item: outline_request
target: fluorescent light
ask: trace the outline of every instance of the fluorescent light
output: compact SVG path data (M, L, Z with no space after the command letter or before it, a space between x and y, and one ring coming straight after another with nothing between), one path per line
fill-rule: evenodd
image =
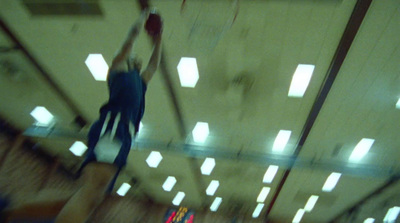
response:
M183 192L178 192L174 199L173 199L172 203L177 206L179 206L183 199L184 199L185 195L185 193Z
M305 64L299 64L293 76L292 80L288 94L289 97L303 97L304 94L307 88L311 78L315 65Z
M299 209L296 214L292 222L293 223L299 223L301 220L305 212L303 209Z
M264 202L266 198L270 191L270 188L268 187L263 187L258 197L257 198L257 202L262 203Z
M253 218L257 218L261 212L264 206L264 205L263 203L259 203L255 209L252 215Z
M175 177L171 176L169 176L164 183L163 186L162 186L165 191L171 191L174 186L175 185L177 181Z
M89 55L86 60L85 63L89 69L93 76L96 81L106 81L108 72L108 66L106 62L101 54L89 54Z
M214 212L216 212L218 209L222 201L222 198L220 197L216 197L213 202L211 206L210 205L210 210Z
M319 197L320 196L312 195L308 200L304 208L305 211L307 212L311 212L315 205Z
M156 168L157 168L159 164L163 158L160 153L161 152L156 151L152 151L146 160L146 161L149 166L149 167Z
M132 186L127 183L123 183L119 189L117 190L117 194L121 196L125 196L127 192L128 192L131 187Z
M68 149L76 156L82 156L84 154L88 147L82 142L81 141L77 141Z
M283 151L290 137L291 133L291 131L287 130L280 130L274 142L272 150L275 151Z
M400 212L400 207L396 206L395 206L391 208L390 208L385 216L384 220L382 221L385 223L394 223L396 220Z
M199 78L199 74L197 66L196 58L194 58L182 57L177 67L178 72L180 81L182 87L187 87L194 88Z
M209 130L208 123L204 122L197 122L196 126L195 127L192 132L193 138L194 141L198 143L204 143L207 138L208 134L209 134Z
M214 195L219 186L219 181L215 180L212 180L207 189L206 192L207 195L212 196Z
M274 165L270 165L267 170L265 174L263 179L263 183L271 183L273 180L279 168L278 166Z
M364 138L355 146L355 147L349 159L351 161L358 161L362 159L368 152L372 146L375 140L374 139Z
M341 173L338 173L335 172L331 173L329 177L327 179L322 189L322 191L327 192L331 192L335 187L341 176Z
M35 118L36 122L37 121L36 125L46 126L50 125L53 121L54 117L45 107L41 106L37 106L34 110L31 111L30 115Z
M367 218L366 221L365 219L363 223L374 223L375 219L373 218Z
M206 158L201 167L201 173L204 175L210 175L212 171L215 166L215 159L213 158Z
M396 109L400 109L400 99L399 99L396 104Z

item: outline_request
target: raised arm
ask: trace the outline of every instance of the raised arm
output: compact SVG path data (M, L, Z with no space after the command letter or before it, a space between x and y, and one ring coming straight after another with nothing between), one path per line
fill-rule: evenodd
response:
M149 15L149 11L145 10L147 11L143 11L140 17L134 24L128 34L127 38L118 53L113 60L111 65L110 70L123 69L126 63L126 61L131 53L133 45L136 39Z
M146 68L142 73L142 79L147 85L152 78L158 67L160 63L161 51L161 43L162 35L160 34L153 38L154 47L153 48L152 54L150 58L149 62Z

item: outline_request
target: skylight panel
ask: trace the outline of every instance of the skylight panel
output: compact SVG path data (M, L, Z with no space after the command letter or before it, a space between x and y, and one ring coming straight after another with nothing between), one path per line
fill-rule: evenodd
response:
M86 60L85 63L90 71L92 75L96 81L106 81L109 67L101 54L89 54L89 55Z
M341 176L341 173L338 173L334 172L330 174L330 175L327 179L322 189L322 191L327 192L331 192L335 187L339 180Z
M174 199L173 199L172 203L177 206L179 206L183 199L184 199L185 195L185 193L183 192L178 192Z
M36 121L37 122L36 125L44 126L48 126L53 123L54 119L54 117L45 107L41 106L37 106L34 110L32 110L30 114Z
M161 152L156 151L152 151L146 160L146 161L149 166L149 167L153 168L157 168L163 158L160 153Z
M374 223L375 219L373 218L367 218L366 221L365 219L363 223Z
M170 191L171 191L174 186L175 185L177 181L175 177L171 176L168 176L162 187L163 187L164 190L169 192Z
M215 159L213 158L206 158L201 167L201 173L204 175L209 175L211 174L213 169L215 166Z
M290 97L294 97L299 98L303 97L311 79L315 66L316 65L304 64L299 64L293 76L288 95Z
M308 200L304 208L305 211L307 212L311 212L315 205L319 197L320 196L312 195Z
M83 155L86 151L88 148L84 143L80 141L76 141L69 149L75 156L79 156L79 157Z
M127 183L123 183L119 189L117 190L117 194L121 196L125 196L127 192L128 192L131 187L131 185Z
M278 166L274 165L270 165L267 170L265 174L263 179L263 183L272 183L273 180L279 168Z
M274 142L272 150L274 151L278 151L279 152L283 151L290 137L291 133L291 131L287 130L280 130Z
M264 205L263 203L259 203L255 209L252 215L253 218L255 218L259 217L260 214L264 206Z
M222 198L220 197L216 197L213 202L210 208L211 211L216 212L218 209L222 201Z
M355 147L351 155L350 156L349 161L355 162L361 160L368 152L372 146L375 140L374 139L364 138L355 146Z
M204 143L207 138L209 134L209 128L208 123L204 122L197 122L196 126L195 127L192 132L193 138L194 141L198 143Z
M212 180L207 189L206 192L207 195L212 196L214 195L219 186L219 181L217 180Z
M270 188L268 187L263 187L258 197L257 198L257 202L259 203L263 203L265 200L270 191Z
M180 81L182 87L187 87L194 88L196 85L199 78L199 74L197 65L196 58L182 57L177 67L178 72Z
M301 220L305 212L303 209L299 209L296 214L292 222L293 223L300 223Z

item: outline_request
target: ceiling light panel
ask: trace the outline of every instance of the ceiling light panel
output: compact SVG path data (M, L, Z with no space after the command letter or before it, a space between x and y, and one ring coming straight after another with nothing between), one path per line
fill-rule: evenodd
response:
M372 146L375 140L374 139L364 138L360 140L360 141L355 147L353 151L350 156L349 161L356 162L361 160L368 152Z
M161 154L159 153L161 152L156 151L152 151L149 155L147 159L146 158L146 162L149 166L149 167L153 168L157 168L163 158Z
M121 196L125 196L127 192L128 192L131 187L131 185L127 183L123 183L119 189L117 190L117 194Z
M33 109L30 114L36 121L37 122L36 125L43 126L47 126L51 125L54 121L54 117L45 107L41 106L38 106Z
M400 109L400 100L399 98L396 104L396 109Z
M288 94L289 97L294 97L299 98L303 97L311 79L315 66L316 65L304 64L299 64L293 76L292 80Z
M216 165L215 160L214 158L206 158L201 167L201 173L204 175L209 175L211 174L213 169L215 166Z
M162 187L165 191L169 191L168 192L172 190L172 189L176 183L177 181L175 177L171 176L167 177L167 178Z
M261 203L265 202L265 200L268 195L270 191L270 187L263 187L258 197L257 198L257 202Z
M214 212L216 212L218 209L222 201L222 198L220 197L216 197L213 202L211 206L210 205L210 210Z
M278 166L274 165L270 165L267 170L265 174L263 179L263 183L272 183L273 180L279 168Z
M303 209L299 209L296 214L292 222L293 223L300 223L301 220L305 212Z
M84 143L80 141L76 141L69 149L75 156L79 156L79 157L83 155L86 151L88 148Z
M366 221L365 219L363 223L374 223L375 219L373 218L367 218Z
M174 205L179 206L183 199L184 199L185 195L185 193L183 192L178 192L176 196L174 198L172 202Z
M194 142L199 143L204 143L206 140L209 134L209 128L208 123L204 122L197 122L196 126L195 127L192 132L192 134Z
M330 174L330 175L327 179L324 185L323 186L322 191L327 192L331 192L335 187L339 180L341 176L341 173L338 173L334 172Z
M207 189L206 192L207 195L212 196L214 195L219 186L219 181L217 180L212 180Z
M263 203L259 203L255 209L252 215L253 218L255 218L259 217L260 214L264 206L264 205Z
M89 70L96 81L106 81L109 67L108 66L102 55L103 54L89 54L85 62Z
M320 196L312 195L308 200L304 208L305 211L307 212L311 212L315 205L319 197Z
M197 64L196 58L182 57L177 67L178 72L180 81L182 87L186 87L193 88L195 87L199 78L199 74Z
M282 152L284 149L290 137L291 133L291 131L287 130L280 130L274 142L272 150L278 152Z
M384 220L382 221L385 223L395 223L396 219L397 219L400 212L400 208L399 206L395 206L395 207L390 208L385 216Z

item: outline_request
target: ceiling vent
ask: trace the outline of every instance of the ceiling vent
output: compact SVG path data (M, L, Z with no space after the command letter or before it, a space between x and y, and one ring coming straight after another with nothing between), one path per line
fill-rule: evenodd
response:
M98 0L61 0L63 1L57 0L58 1L50 0L44 0L40 1L34 0L23 0L22 2L26 7L32 16L102 16L103 14L100 7Z

